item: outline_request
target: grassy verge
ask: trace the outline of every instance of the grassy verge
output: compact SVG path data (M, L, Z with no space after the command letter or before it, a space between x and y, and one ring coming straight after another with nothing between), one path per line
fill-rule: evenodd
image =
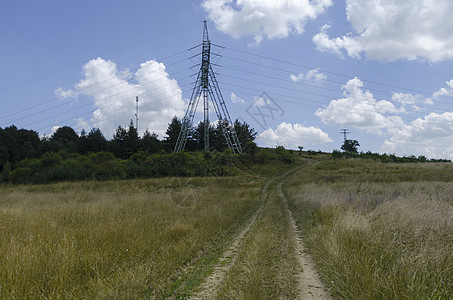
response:
M296 283L295 274L297 270L297 262L294 256L294 242L291 237L291 230L285 206L281 198L277 195L274 187L268 187L272 191L268 197L265 207L250 231L248 237L241 248L241 251L234 266L230 269L223 282L217 297L219 299L294 299L296 296Z
M260 178L231 177L213 178L180 179L174 178L107 182L65 183L49 185L0 187L0 299L97 299L116 298L139 299L183 295L204 276L205 269L216 260L222 248L241 225L258 207L261 195L260 188L262 183Z
M451 164L408 164L402 165L377 163L372 161L338 160L323 162L294 176L285 186L286 192L290 200L290 207L300 227L304 229L306 246L316 263L322 277L336 298L357 299L449 299L453 294L453 203L452 199L453 191Z

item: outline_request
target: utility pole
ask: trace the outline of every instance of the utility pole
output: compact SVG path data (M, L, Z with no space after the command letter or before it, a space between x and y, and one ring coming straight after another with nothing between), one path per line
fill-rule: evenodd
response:
M136 119L136 130L138 134L138 119L139 121L138 112L139 99L137 95L136 98L136 111L135 115Z
M202 49L202 62L192 93L189 104L182 122L182 126L173 152L179 152L184 150L197 108L200 99L203 99L204 111L204 150L209 153L209 99L214 108L226 142L230 150L234 153L242 153L242 149L224 100L210 62L210 55L211 43L209 39L206 20L204 22Z
M348 140L347 139L347 134L350 133L348 129L342 129L340 133L344 135L344 141Z

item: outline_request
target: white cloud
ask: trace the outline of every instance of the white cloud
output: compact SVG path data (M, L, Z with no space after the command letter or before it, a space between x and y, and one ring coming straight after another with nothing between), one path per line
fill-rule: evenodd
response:
M264 98L260 96L255 96L254 99L253 106L260 107L267 107L271 105L270 100L264 97Z
M271 39L285 38L292 33L300 34L304 32L304 26L309 19L314 19L332 5L332 0L319 0L315 1L305 0L281 0L277 1L273 0L204 0L201 5L203 9L207 12L209 19L215 23L217 29L236 38L244 36L254 36L254 43L250 45L257 45L262 41L264 37Z
M446 112L441 114L431 113L422 118L418 118L406 125L390 130L392 136L384 141L380 151L388 153L396 153L400 155L409 155L415 153L426 156L430 158L446 158L453 159L453 127L453 112Z
M290 79L294 82L298 82L304 79L305 79L305 75L304 73L300 73L296 75L291 74L290 77Z
M131 119L135 120L135 98L139 95L139 127L140 133L147 128L163 137L168 124L174 115L182 118L186 104L182 98L182 92L175 80L170 78L165 69L164 64L151 60L141 64L139 69L133 74L126 76L124 72L119 71L115 62L98 58L87 62L83 68L83 79L74 85L74 93L78 95L93 98L95 109L89 121L90 125L101 129L106 137L110 138L119 125L124 126L128 125ZM78 119L78 126L86 126L88 120ZM85 128L88 132L90 128Z
M428 0L398 1L380 0L374 1L346 0L346 7L347 18L353 31L340 37L330 38L327 32L329 25L322 26L321 32L314 36L313 40L319 50L332 52L342 56L344 49L350 57L359 58L364 54L366 58L376 60L391 61L399 59L425 59L434 62L453 59L453 2L449 0L440 0L436 1Z
M308 71L306 75L305 74L306 79L309 79L313 78L314 80L319 81L327 79L327 75L326 75L318 70L320 69L312 69Z
M313 79L316 81L321 81L327 79L327 75L326 75L318 70L320 69L310 69L306 74L302 73L300 73L296 75L290 75L290 79L294 82L298 82L304 79L310 80L308 79Z
M284 146L287 148L295 149L299 146L316 145L333 142L327 133L318 128L312 126L306 127L300 124L292 124L284 122L279 124L275 130L269 128L258 135L256 140L259 145L271 147L278 145Z
M402 105L402 107L410 107L413 111L417 111L421 108L416 104L421 103L428 104L432 104L432 102L428 99L423 99L422 96L418 95L414 95L407 93L393 93L391 98L393 102L394 102L398 103Z
M330 39L326 31L330 28L330 25L325 25L321 28L321 32L313 37L313 41L316 45L317 49L321 51L330 52L336 54L341 57L343 57L343 54L341 50L343 48L347 50L349 56L356 58L360 58L360 52L362 51L360 45L356 41L349 37L350 34L341 38Z
M400 116L396 115L405 111L403 107L398 108L391 102L387 100L376 100L371 92L363 89L363 83L359 78L355 77L342 86L344 98L331 101L328 106L323 109L319 109L314 113L326 124L337 125L343 127L349 126L358 128L373 133L382 134L382 129L387 129L397 127L404 124ZM400 98L403 99L402 95Z
M448 88L444 88L444 87L439 90L439 91L434 93L433 96L434 98L438 98L444 96L453 96L453 79L451 80L446 82Z
M70 97L74 95L74 92L70 90L67 90L61 87L54 91L54 92L57 97L62 98L66 98Z
M57 126L53 126L51 129L51 131L50 135L52 135L60 128L62 127L58 125L55 125Z
M232 92L231 93L231 101L236 104L237 103L239 103L244 104L245 102L245 100L241 98Z
M75 130L79 132L82 132L82 130L86 130L84 131L89 132L91 127L90 123L86 120L82 118L78 118L77 121L77 123L75 127Z

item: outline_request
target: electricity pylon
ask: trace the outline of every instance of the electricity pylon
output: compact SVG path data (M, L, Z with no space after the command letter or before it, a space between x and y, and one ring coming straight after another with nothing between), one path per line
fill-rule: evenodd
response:
M204 148L207 153L209 150L209 101L210 99L215 111L224 137L229 148L234 153L242 153L242 149L228 111L213 70L210 63L210 53L211 43L209 39L206 21L204 21L203 39L202 46L202 62L192 93L189 104L182 122L182 127L174 149L175 153L184 150L187 140L200 99L202 99L204 107Z
M348 140L347 139L347 134L349 134L350 133L348 129L342 129L340 133L344 135L344 141Z

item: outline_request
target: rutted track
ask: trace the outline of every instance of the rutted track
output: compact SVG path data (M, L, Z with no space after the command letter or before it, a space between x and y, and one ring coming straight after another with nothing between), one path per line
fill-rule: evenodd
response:
M292 215L292 214L287 205L287 200L282 189L282 183L279 183L277 187L277 191L280 198L284 201L289 218L291 227L293 232L293 238L295 239L296 249L296 254L300 269L299 275L297 273L299 299L330 299L329 295L326 291L323 284L320 279L318 274L310 257L305 251L302 239L300 237L300 232Z
M294 255L298 265L295 269L297 270L296 278L297 292L295 296L299 299L330 299L329 293L325 289L319 277L309 256L304 250L304 246L294 219L291 212L288 208L287 201L282 189L282 181L300 168L299 166L269 180L267 182L262 189L262 195L261 204L244 228L239 233L233 240L228 248L223 254L214 268L212 274L199 286L198 291L189 299L214 299L219 296L219 288L224 281L226 276L232 267L237 263L237 259L243 249L244 241L249 239L255 230L250 230L256 226L257 220L262 218L263 210L268 204L268 200L271 194L279 200L283 205L286 216L284 221L290 233L288 238L294 246Z
M213 299L217 293L217 288L223 280L225 275L234 264L239 253L242 242L264 208L268 192L268 188L274 179L270 179L262 189L262 202L260 206L247 224L232 241L230 246L223 254L218 263L214 268L213 272L200 287L200 291L189 299Z

